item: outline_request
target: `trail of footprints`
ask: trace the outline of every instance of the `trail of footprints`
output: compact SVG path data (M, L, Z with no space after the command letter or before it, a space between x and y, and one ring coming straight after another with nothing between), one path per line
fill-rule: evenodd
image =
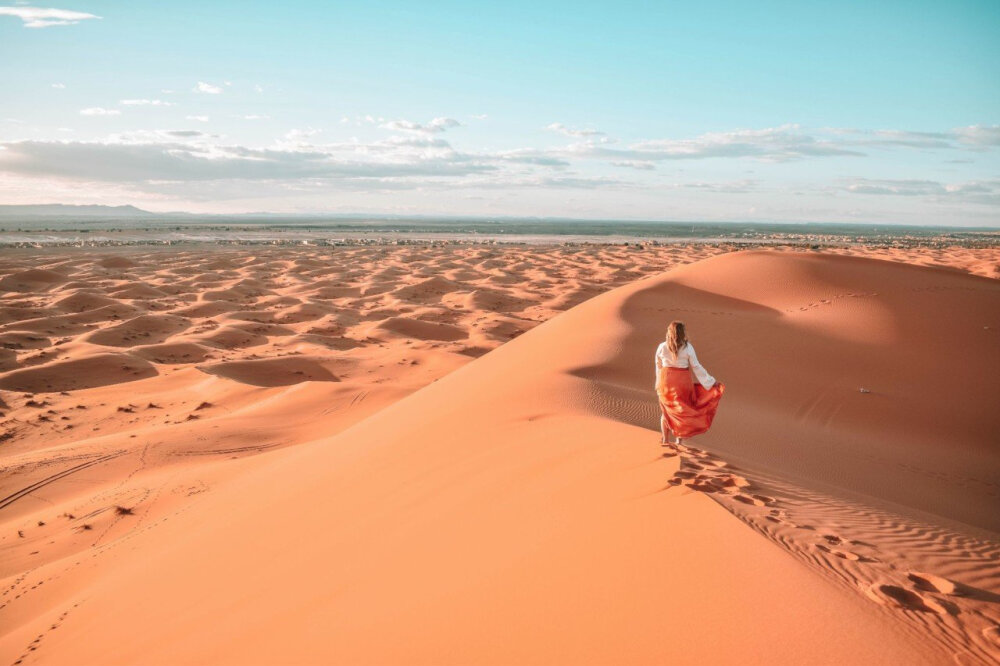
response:
M120 548L135 538L161 525L172 518L188 511L192 508L192 504L186 504L173 511L143 526L141 520L149 515L150 505L146 506L139 520L133 528L120 537L104 544L99 544L99 540L92 545L87 559L87 553L79 553L73 562L62 567L57 573L41 579L28 587L26 582L38 569L31 569L22 573L6 588L0 594L4 600L0 605L0 610L4 609L15 601L42 587L47 582L52 583L88 561ZM20 666L39 649L46 635L59 628L71 611L79 607L82 602L78 601L61 613L49 627L37 635L10 666ZM201 493L209 489L202 482L201 487L192 487L188 482L174 487L173 492L186 491L188 495Z
M961 583L944 576L894 564L881 558L879 545L796 519L790 501L757 492L756 484L737 472L730 464L705 451L684 445L668 444L664 457L680 457L681 465L668 482L668 487L680 487L707 494L751 527L791 553L862 594L869 600L915 626L918 631L937 618L944 648L961 663L993 663L1000 660L1000 594ZM986 563L978 568L993 567L1000 575L1000 544L989 544L997 549L981 548L980 552L966 553ZM910 530L917 534L926 531L922 526L914 526ZM887 530L899 531L898 525L884 525Z

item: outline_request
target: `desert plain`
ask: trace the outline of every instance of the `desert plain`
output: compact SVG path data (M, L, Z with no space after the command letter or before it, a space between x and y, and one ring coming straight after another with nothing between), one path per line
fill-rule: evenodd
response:
M1000 660L1000 254L996 247L748 249L726 244L484 245L437 244L348 247L5 248L0 258L0 655L7 664L887 664L987 664ZM703 364L728 387L713 430L680 446L660 447L652 354L672 319L684 319Z

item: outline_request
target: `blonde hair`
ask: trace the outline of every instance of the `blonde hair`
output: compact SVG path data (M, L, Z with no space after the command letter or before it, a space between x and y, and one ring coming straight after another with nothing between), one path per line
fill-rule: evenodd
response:
M667 346L673 358L676 358L678 353L688 342L684 322L676 320L670 323L667 330L666 337Z

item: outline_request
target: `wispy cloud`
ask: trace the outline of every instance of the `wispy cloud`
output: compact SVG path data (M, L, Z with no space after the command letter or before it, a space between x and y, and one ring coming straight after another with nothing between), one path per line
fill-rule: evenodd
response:
M128 106L160 106L165 107L172 106L176 106L176 103L155 99L123 99L118 103Z
M55 89L64 89L66 88L65 84L61 83L53 83L52 82L51 87Z
M242 119L247 120L261 120L270 119L270 116L265 114L250 114L241 116Z
M624 168L629 168L639 170L654 170L656 167L655 163L650 161L630 160L623 160L617 161L613 160L609 163L613 166Z
M707 133L692 139L647 140L636 143L626 150L598 147L593 151L597 154L604 152L634 159L659 160L679 160L721 158L746 158L779 162L814 157L845 156L862 156L859 151L839 145L835 142L817 137L803 131L797 125L786 125L773 128L712 133Z
M217 135L192 129L132 130L92 141L10 141L0 144L0 172L17 178L98 183L97 187L129 187L146 194L184 197L194 191L207 202L212 196L253 197L262 192L385 191L446 189L512 191L522 188L562 190L627 189L652 199L667 191L680 200L704 200L716 194L729 205L742 205L755 197L800 194L844 202L860 200L863 195L891 197L884 206L968 204L967 210L982 211L981 205L1000 206L1000 180L960 181L866 179L824 180L777 186L771 179L719 180L716 166L687 164L681 172L678 161L721 160L730 174L737 161L750 160L779 163L845 157L856 160L878 151L927 150L925 142L938 140L933 136L907 136L901 131L862 134L827 130L809 131L794 125L752 130L736 130L676 139L648 139L621 146L604 136L574 137L563 146L506 150L461 150L450 143L442 132L458 123L445 117L422 123L403 120L390 121L368 116L357 121L391 131L379 139L330 140L342 131L305 127L292 130L266 145L237 145ZM966 132L948 131L956 150L991 151L989 127ZM117 109L83 109L89 115L116 115ZM861 148L860 141L892 141L891 145ZM188 120L207 122L208 116L187 116ZM881 166L874 161L864 163L867 170ZM656 167L673 162L672 169L659 171Z
M953 130L953 134L956 136L958 141L964 144L977 147L1000 146L1000 125L993 125L989 126L979 125L975 125Z
M940 132L894 130L866 130L851 128L833 128L828 131L837 140L849 145L889 148L909 148L934 150L941 149L981 149L994 146L1000 146L1000 125L973 125Z
M54 8L39 8L27 6L0 6L0 16L12 16L21 19L25 28L41 28L64 25L73 25L85 20L100 19L101 17L90 13Z
M742 180L719 182L700 182L700 181L681 183L676 184L675 187L727 194L736 194L747 193L755 190L757 185L756 181L748 179L740 179Z
M846 180L843 190L856 194L899 196L908 197L927 197L938 200L945 198L960 199L975 203L1000 204L1000 180L986 180L946 183L932 180L906 179L897 180L889 179L872 179L859 178Z
M445 142L434 139L406 139L360 144L309 145L300 141L285 147L258 148L207 141L209 135L193 131L158 131L114 136L102 141L25 141L0 144L0 170L21 175L47 176L96 181L138 183L166 180L180 182L227 180L257 181L261 180L292 181L307 179L330 179L338 181L360 179L458 178L466 175L498 171L500 160L456 152Z
M189 115L184 117L186 120L200 122L207 122L210 120L208 116L204 115Z
M205 82L199 81L193 90L196 92L208 94L220 94L224 91L221 87Z
M90 107L79 110L80 115L89 116L116 116L121 114L120 110L98 107Z
M406 120L397 120L385 122L379 126L385 129L396 131L411 132L429 134L443 132L452 128L461 126L460 122L452 118L442 117L432 119L429 123L422 124Z
M561 123L556 122L551 124L546 127L547 130L559 133L568 136L576 138L581 138L602 137L607 135L605 133L594 129L573 129L568 127Z

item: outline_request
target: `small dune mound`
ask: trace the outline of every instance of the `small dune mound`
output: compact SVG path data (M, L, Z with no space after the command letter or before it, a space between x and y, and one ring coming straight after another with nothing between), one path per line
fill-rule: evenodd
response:
M130 351L135 355L155 363L164 364L181 364L201 362L208 358L211 352L203 346L189 342L159 344L137 347Z
M191 322L184 318L165 314L163 315L142 315L117 326L100 330L88 335L86 340L92 343L116 347L130 347L140 344L155 344L163 341L175 334L185 330L191 326Z
M216 301L204 302L184 308L174 310L174 314L185 317L195 318L214 317L224 313L240 310L241 306L224 300L218 300Z
M363 344L353 339L339 336L308 333L296 336L295 341L321 346L330 349L340 351L345 351L363 346Z
M417 283L401 287L391 291L391 295L402 300L412 302L439 302L444 295L462 289L463 285L441 277L432 277Z
M53 307L63 312L76 313L95 310L104 307L117 304L117 300L98 294L80 291L53 303Z
M33 319L23 320L16 323L17 330L41 333L52 336L59 335L76 335L92 330L94 324L107 321L120 321L139 315L142 311L134 306L122 303L115 304L79 313L55 316L41 316Z
M147 361L127 354L107 353L72 360L58 361L35 367L12 371L0 376L0 388L13 391L36 392L68 391L91 388L139 380L158 375L156 368Z
M287 324L293 324L318 320L327 315L333 313L333 307L311 303L304 303L290 308L280 313L275 319L276 323Z
M400 317L391 317L376 324L372 332L373 335L383 331L409 338L423 340L448 341L462 340L468 338L468 333L464 329L450 325Z
M235 349L263 345L268 343L268 338L263 335L245 330L235 327L224 327L206 336L199 338L199 342L221 349Z
M17 367L17 356L16 352L8 348L0 347L0 372L1 372L13 369Z
M118 299L141 300L162 298L167 296L167 293L161 290L144 283L138 282L125 285L109 290L109 294Z
M48 308L30 307L16 307L0 307L0 325L6 324L44 317L49 313Z
M534 326L536 322L532 322L499 315L492 315L477 323L475 330L481 335L491 340L501 342L505 342L518 336Z
M275 313L265 308L260 310L240 310L230 313L228 318L234 320L261 323L273 323L275 318Z
M0 333L0 347L8 349L18 350L27 349L43 349L51 346L51 341L48 337L26 332L12 331L8 332Z
M486 289L477 289L466 295L457 303L471 311L480 310L492 312L519 312L530 306L535 304L535 302L513 296L499 291Z
M474 358L480 357L490 352L491 348L476 346L467 346L469 347L464 347L458 350L460 354Z
M356 286L321 286L310 293L314 298L331 300L342 298L356 298L361 296L361 288Z
M557 296L544 302L543 305L547 308L554 310L567 310L593 297L602 291L600 287L583 285L573 288L568 288L564 290Z
M138 266L137 263L125 257L117 256L103 258L95 263L104 268L115 269L121 269L130 268Z
M340 380L315 358L295 356L291 357L225 362L199 368L203 372L250 385L265 387L287 386L308 381L336 382Z
M209 301L216 300L230 300L238 302L250 302L267 295L272 295L275 293L264 286L264 284L256 280L243 280L228 288L214 291L206 291L203 296L203 300Z
M240 329L252 334L279 337L294 335L295 331L286 327L268 323L247 322L243 323L232 324L234 328Z
M68 282L68 277L57 272L43 269L30 269L8 275L0 279L0 291L29 292L43 292L48 291L58 284Z

